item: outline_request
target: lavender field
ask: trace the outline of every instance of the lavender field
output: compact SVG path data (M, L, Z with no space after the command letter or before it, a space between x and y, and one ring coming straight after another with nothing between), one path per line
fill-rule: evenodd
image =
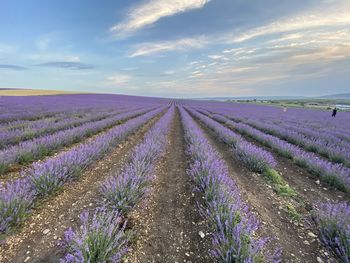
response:
M350 262L350 113L341 111L334 119L329 111L294 108L284 109L280 107L226 102L183 100L130 96L94 94L73 94L67 95L1 97L0 105L0 262L241 262Z

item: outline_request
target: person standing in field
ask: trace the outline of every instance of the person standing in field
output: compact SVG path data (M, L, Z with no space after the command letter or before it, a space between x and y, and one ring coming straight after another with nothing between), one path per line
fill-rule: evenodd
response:
M337 113L337 108L335 107L332 112L332 117L335 117Z

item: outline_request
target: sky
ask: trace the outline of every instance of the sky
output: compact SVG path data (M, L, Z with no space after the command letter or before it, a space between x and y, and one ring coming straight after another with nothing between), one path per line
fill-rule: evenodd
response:
M0 0L0 88L19 88L65 90L167 97L252 96L316 96L350 92L350 0L344 0L185 0L98 0L34 0Z

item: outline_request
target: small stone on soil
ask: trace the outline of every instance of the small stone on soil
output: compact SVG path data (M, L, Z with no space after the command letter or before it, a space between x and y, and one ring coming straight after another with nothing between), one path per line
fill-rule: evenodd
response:
M314 234L315 233L309 232L308 231L308 236L312 238L316 238L318 236Z
M50 229L45 229L43 232L44 235L47 235L50 231Z
M319 257L317 257L317 262L319 263L323 263L323 260Z

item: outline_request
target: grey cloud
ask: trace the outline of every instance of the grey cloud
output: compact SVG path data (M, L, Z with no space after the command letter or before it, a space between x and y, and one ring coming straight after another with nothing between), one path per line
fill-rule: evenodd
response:
M28 68L21 66L9 64L0 64L0 69L4 69L15 70L19 71L22 70L27 70Z
M46 67L59 68L75 70L85 70L92 69L95 67L91 65L78 62L71 62L57 61L53 61L51 62L50 62L38 64L35 66Z

